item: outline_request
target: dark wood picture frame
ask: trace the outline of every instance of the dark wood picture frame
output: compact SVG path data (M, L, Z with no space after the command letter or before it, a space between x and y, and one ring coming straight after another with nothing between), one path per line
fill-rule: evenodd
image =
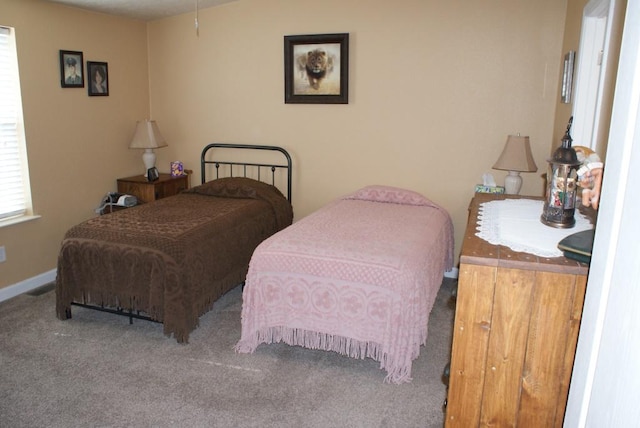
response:
M59 54L60 70L61 88L80 88L84 87L84 79L83 70L84 66L83 57L83 52L77 51L60 50Z
M284 36L285 103L320 104L348 104L349 33L337 33L333 34L301 35Z
M561 102L566 104L571 103L572 93L573 79L574 69L575 55L575 51L569 51L564 57L564 65L562 82L561 91Z
M88 96L109 96L108 70L108 66L107 62L87 61L87 80Z

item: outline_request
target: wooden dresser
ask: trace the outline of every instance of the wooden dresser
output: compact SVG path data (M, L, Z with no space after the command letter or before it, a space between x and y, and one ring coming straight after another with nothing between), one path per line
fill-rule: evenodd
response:
M545 258L526 253L515 252L504 246L497 246L475 236L479 203L508 197L503 195L477 194L471 202L468 222L461 253L445 426L465 428L483 426L506 427L562 427L586 286L588 265L564 258Z

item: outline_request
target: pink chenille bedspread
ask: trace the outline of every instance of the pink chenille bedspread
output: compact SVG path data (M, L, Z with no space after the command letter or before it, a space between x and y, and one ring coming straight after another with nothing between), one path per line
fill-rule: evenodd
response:
M256 248L251 260L243 294L241 339L235 347L238 352L249 353L255 351L259 344L281 342L313 349L331 350L355 358L369 357L380 362L380 368L387 371L386 382L399 383L411 381L411 367L427 337L428 318L446 270L450 270L453 262L453 226L449 214L442 208L415 192L386 186L369 186L331 203L267 239Z

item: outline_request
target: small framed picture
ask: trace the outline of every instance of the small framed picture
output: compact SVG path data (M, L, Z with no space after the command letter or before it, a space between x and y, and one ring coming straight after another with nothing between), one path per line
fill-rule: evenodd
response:
M285 82L285 103L340 104L348 104L349 33L339 33L336 34L302 35L284 36Z
M147 170L147 180L151 182L156 181L159 179L159 173L156 167L152 167Z
M79 88L84 87L83 68L83 52L75 51L59 50L60 60L61 88Z
M564 58L564 64L562 84L561 91L561 102L567 104L571 102L572 94L573 79L574 69L575 55L575 51L569 51Z
M87 61L88 91L88 96L109 96L108 73L108 64L105 62L101 62Z

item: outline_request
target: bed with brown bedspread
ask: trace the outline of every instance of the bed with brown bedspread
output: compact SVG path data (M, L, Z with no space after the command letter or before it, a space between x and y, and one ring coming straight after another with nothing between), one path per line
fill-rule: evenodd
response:
M150 319L163 322L164 333L182 343L188 342L190 332L197 327L199 317L210 309L220 296L244 281L253 251L260 242L292 223L293 215L291 204L273 185L245 177L227 177L208 182L177 195L91 219L71 228L65 235L59 255L56 283L56 309L58 318L63 320L71 317L71 306L73 302L144 312Z

